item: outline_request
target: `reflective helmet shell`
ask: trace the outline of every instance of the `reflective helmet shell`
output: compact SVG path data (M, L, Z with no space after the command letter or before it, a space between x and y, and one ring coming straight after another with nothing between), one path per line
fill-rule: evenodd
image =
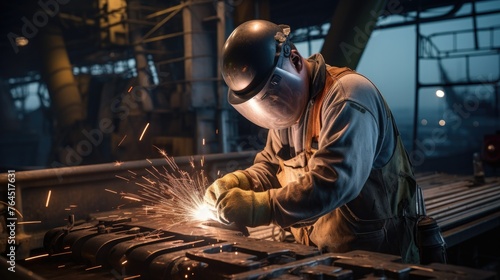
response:
M228 38L224 46L221 67L222 75L229 88L228 101L238 112L252 122L262 127L272 129L280 129L289 127L296 123L305 109L308 99L308 83L302 80L297 72L293 73L281 69L283 61L287 60L290 53L290 48L282 27L273 23L262 20L253 20L244 23L236 28Z
M244 23L239 26L233 31L224 44L223 51L221 69L222 75L229 88L238 96L243 96L247 94L251 91L259 91L258 86L263 87L263 83L267 80L276 63L276 59L278 43L274 38L277 32L282 32L282 28L275 24L264 20L252 20Z

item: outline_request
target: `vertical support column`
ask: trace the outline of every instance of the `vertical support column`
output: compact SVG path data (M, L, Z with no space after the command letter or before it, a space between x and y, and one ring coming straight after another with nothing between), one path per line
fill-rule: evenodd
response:
M10 90L6 82L2 79L0 79L0 104L4 105L0 111L0 130L5 132L8 131L12 131L19 130L21 126L20 127L20 122L18 118L15 105L14 100L10 92Z
M234 9L234 17L235 25L239 25L244 22L250 20L257 19L261 19L270 20L270 6L269 1L265 0L246 1L229 1Z
M196 131L194 139L196 153L205 154L218 152L217 137L216 132L218 124L216 118L218 98L215 69L216 67L215 45L213 33L207 28L208 24L205 24L204 19L213 16L213 2L202 3L202 0L195 0L188 3L183 9L184 45L185 66L186 94L190 94L191 100L191 108L195 111L196 117Z
M120 107L127 109L121 114L116 136L123 140L126 135L126 140L118 146L118 142L116 142L116 158L121 161L134 160L146 157L159 156L153 148L151 140L154 134L152 131L155 127L155 124L152 129L147 124L151 121L150 114L153 110L153 103L149 91L151 88L151 83L146 53L142 39L144 31L140 24L130 23L128 27L131 48L133 51L137 75L134 80L130 81L130 87L122 96L120 102ZM129 0L125 10L127 14L123 16L132 19L142 19L141 10L141 0ZM145 130L146 126L150 129Z
M217 67L216 71L217 75L218 108L218 116L219 124L218 135L220 152L225 153L230 152L229 141L229 136L234 129L231 129L227 101L227 89L224 83L220 69L221 69L221 62L223 45L224 45L226 37L226 32L225 1L217 1L216 5L217 19Z
M135 60L136 64L138 85L135 95L140 97L140 101L144 112L151 112L153 109L153 105L151 97L149 94L149 90L151 87L151 78L149 72L149 67L146 55L144 46L142 40L143 33L140 26L135 25L131 25L130 30L131 36L131 40L133 47ZM140 19L140 0L129 0L129 17L132 19Z
M415 85L414 114L413 128L412 151L414 155L417 150L416 143L418 136L418 126L419 96L420 86L419 73L420 69L419 65L420 53L420 17L421 1L419 0L417 5L416 17L415 21L416 35L416 47L415 66L416 64L415 71ZM411 161L411 156L410 159Z

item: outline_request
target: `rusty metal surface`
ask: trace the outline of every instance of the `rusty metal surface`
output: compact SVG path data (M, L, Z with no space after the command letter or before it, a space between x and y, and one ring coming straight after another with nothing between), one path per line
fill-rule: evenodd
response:
M208 279L212 280L223 279L380 279L384 277L390 279L495 279L495 273L480 270L448 265L433 264L428 266L403 264L399 256L363 251L321 254L316 248L293 243L275 242L247 237L235 228L225 226L217 227L215 223L190 222L172 227L168 227L168 220L163 217L138 209L131 214L125 214L119 210L101 214L99 219L72 227L60 227L47 232L45 239L46 250L51 255L36 260L23 262L24 267L34 272L39 277L50 279L65 279L69 276L74 279ZM156 230L163 226L167 226L165 230Z
M19 268L25 263L29 270L44 271L50 268L46 277L52 279L67 279L68 274L81 276L73 279L119 279L124 275L149 273L169 279L165 274L175 269L179 272L190 268L208 276L206 267L210 262L212 267L223 266L216 276L228 279L254 279L255 274L270 279L345 279L358 274L349 272L349 262L343 262L345 258L354 258L361 267L373 267L362 277L374 277L381 272L370 260L382 261L372 253L366 252L353 256L323 254L318 256L304 256L298 251L308 249L293 247L297 244L275 242L287 238L274 228L262 227L249 230L223 227L215 223L176 225L149 216L142 220L129 216L141 213L124 209L120 216L104 217L106 211L116 211L117 206L123 203L119 197L102 190L111 187L126 191L135 187L115 176L125 176L130 170L140 176L148 174L147 167L165 165L164 159L149 160L20 172L16 172L16 206L24 217L18 221L41 221L37 224L18 225L17 232ZM440 226L448 248L500 226L500 178L487 178L484 185L474 185L472 177L446 174L417 174L417 180L422 189L427 214L434 217ZM191 161L202 162L207 177L213 177L251 165L255 152L176 158L175 161L181 169L192 170ZM398 272L403 278L409 275L421 280L438 271L444 278L442 268L421 268L411 267L408 275L405 269ZM22 260L44 245L45 239L45 246L52 256L28 262ZM67 230L70 234L58 227L67 223L69 212L77 219L75 227ZM137 235L144 235L161 227L164 233L155 239L142 238L138 240ZM131 259L127 270L122 267L124 254ZM52 190L51 204L45 207L48 190ZM7 184L7 174L0 174L0 184ZM100 220L104 220L105 228L98 229L95 223ZM222 249L211 251L210 246L220 244ZM124 229L113 226L128 224ZM68 205L76 206L68 211ZM5 193L1 193L3 202Z
M125 192L133 192L137 191L137 186L132 183L119 179L119 177L126 177L133 172L137 177L144 176L150 176L146 169L168 165L164 158L156 158L156 159L111 163L15 172L15 207L22 216L17 215L18 224L16 228L19 243L18 252L18 257L23 258L28 257L29 251L41 247L43 235L50 229L64 224L69 214L73 214L78 220L85 220L89 218L89 214L104 211L110 211L125 203L119 196L105 191L106 187ZM256 151L245 152L180 157L174 159L179 168L191 172L203 172L204 176L212 180L221 174L248 167L253 161ZM0 201L7 202L7 188L0 188ZM0 186L7 186L7 173L0 173ZM47 206L47 196L50 190L51 194L50 202ZM36 223L20 224L24 222L36 221ZM0 203L0 212L4 206ZM195 167L191 166L194 161Z

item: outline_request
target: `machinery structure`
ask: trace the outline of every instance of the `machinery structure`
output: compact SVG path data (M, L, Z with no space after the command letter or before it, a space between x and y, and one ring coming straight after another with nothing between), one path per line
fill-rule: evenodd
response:
M495 1L369 1L333 1L313 3L297 1L282 3L278 1L214 1L210 0L174 1L131 1L119 0L63 1L49 0L36 3L26 0L1 3L1 42L0 97L4 108L0 115L0 129L7 132L0 137L0 167L23 169L70 166L156 157L156 145L174 156L255 150L263 146L266 133L236 114L226 101L226 89L218 70L218 59L223 42L233 27L248 19L261 18L292 26L291 38L296 44L305 43L311 51L311 42L323 41L321 51L328 64L356 68L373 30L410 26L423 27L432 22L466 18L475 23L467 35L475 40L475 47L464 49L460 45L453 49L453 40L444 43L444 47L429 43L436 36L417 31L417 61L435 59L443 62L459 56L472 64L475 57L489 55L493 60L498 55L497 30L481 27L481 19L499 13L500 9ZM428 132L416 125L403 135L411 147L416 140L425 141ZM428 83L417 76L414 123L424 117L418 108L420 91L438 83ZM497 92L498 80L487 81L489 91ZM460 84L482 82L475 80L460 81ZM453 31L457 39L464 36L459 32ZM485 37L493 38L484 46ZM447 87L457 84L444 81ZM498 93L487 96L492 100Z
M277 235L273 228L242 229L211 222L172 222L172 216L153 212L119 194L137 192L138 180L151 180L168 162L159 157L161 151L173 157L181 170L203 174L209 182L221 175L251 165L256 152L264 145L267 132L253 125L235 113L226 100L226 88L218 70L221 46L233 27L249 19L260 18L292 25L292 42L307 44L309 51L313 41L323 40L321 51L328 64L356 68L373 31L415 25L416 33L416 83L414 119L409 134L403 132L412 145L433 135L434 127L420 125L424 116L418 106L425 90L441 86L446 93L446 109L458 104L468 105L470 118L459 114L447 114L449 126L444 130L450 141L444 143L433 141L433 152L468 147L486 133L482 159L496 168L500 163L500 137L491 130L499 125L499 73L485 80L471 74L484 60L499 61L499 26L481 27L481 18L500 14L499 1L485 0L452 1L446 0L325 1L169 0L98 0L86 1L42 0L38 1L20 0L0 3L0 58L3 63L0 69L0 197L0 251L3 257L0 278L9 280L9 261L15 261L19 276L25 279L135 279L372 279L384 277L398 279L495 279L495 274L482 268L498 265L498 235L500 228L500 178L491 175L478 181L473 175L455 175L432 172L418 174L417 179L422 188L428 214L437 220L448 247L451 264L402 265L397 257L361 251L338 254L323 254L312 248L288 242L286 235ZM473 29L425 34L421 30L427 23L469 18L473 23ZM460 58L466 66L464 80L451 79L447 61ZM421 69L430 61L438 66L436 80L426 81ZM468 89L479 85L489 94L479 96ZM452 163L471 164L472 156ZM472 45L457 44L465 36ZM15 243L15 260L10 245L13 239ZM34 110L28 109L30 102L39 104ZM428 158L434 154L416 150Z
M425 265L402 264L400 257L366 251L353 251L346 253L320 253L317 248L292 243L264 240L253 237L246 237L236 229L219 227L212 223L188 223L161 230L151 227L152 224L160 226L168 223L168 217L147 213L139 208L126 214L122 211L102 213L93 222L53 229L45 234L44 244L49 256L42 255L41 260L32 259L25 262L23 268L47 279L65 279L70 275L80 275L75 279L250 279L417 279L495 279L495 273L469 268L436 263ZM38 279L33 276L25 279Z

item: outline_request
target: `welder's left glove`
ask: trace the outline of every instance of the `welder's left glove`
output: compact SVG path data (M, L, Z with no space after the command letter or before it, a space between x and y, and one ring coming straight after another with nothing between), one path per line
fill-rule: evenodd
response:
M261 192L248 191L237 188L233 188L220 195L216 204L217 213L220 221L227 224L234 222L239 225L253 227L270 224L271 220L271 208L269 191Z

